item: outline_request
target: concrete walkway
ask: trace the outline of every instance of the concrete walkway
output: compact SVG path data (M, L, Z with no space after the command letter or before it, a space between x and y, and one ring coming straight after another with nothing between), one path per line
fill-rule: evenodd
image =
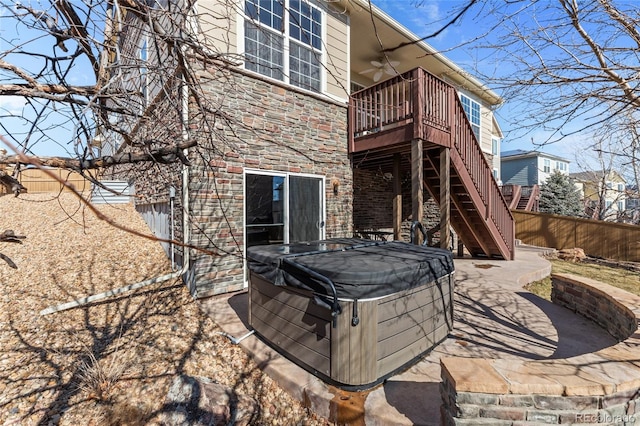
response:
M335 420L336 412L336 400L350 401L356 413L358 405L363 406L366 425L440 425L440 357L445 356L529 359L564 358L594 351L616 343L615 339L592 322L523 290L523 284L544 278L550 274L550 264L541 257L545 250L526 246L517 246L515 261L464 258L455 260L456 276L455 315L454 329L448 338L422 360L406 371L387 380L384 384L366 393L345 395L281 356L254 335L239 343L252 356L259 366L293 396L309 406L320 415ZM237 337L247 334L247 293L218 296L203 300L201 306L225 332Z

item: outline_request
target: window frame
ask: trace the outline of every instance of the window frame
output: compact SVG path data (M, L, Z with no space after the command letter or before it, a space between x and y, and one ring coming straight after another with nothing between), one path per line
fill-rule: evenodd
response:
M291 177L303 177L319 179L321 187L320 190L321 194L320 207L320 220L325 224L320 230L320 240L326 237L327 204L326 193L326 176L322 175L307 173L298 173L282 171L276 171L256 169L252 169L246 168L243 174L243 196L244 200L243 205L243 225L246 229L246 201L247 197L246 188L246 175L255 175L276 177L280 177L284 178L283 195L283 224L284 240L287 244L289 233L289 183ZM246 248L246 239L245 246Z
M149 104L149 75L148 71L149 55L149 36L145 34L141 36L138 52L138 58L141 64L139 68L141 88L141 112L143 113L146 108Z
M465 113L475 135L478 142L480 142L482 133L481 118L481 110L482 112L481 104L470 97L460 92L460 100L462 104ZM474 109L477 105L477 124L474 122L475 118ZM475 131L477 126L477 132Z
M281 28L277 29L261 21L259 14L254 19L250 14L247 5L256 5L260 8L258 0L242 0L242 7L239 13L238 26L238 49L243 58L243 68L267 78L276 80L303 90L315 93L326 93L326 40L327 20L326 12L311 1L305 0L282 0ZM247 58L247 30L249 26L255 28L258 33L265 32L269 35L281 39L282 68L279 73L265 73L260 71L259 66L260 60L259 49L256 49L255 60L256 66L250 66L253 62ZM304 37L292 35L292 25L300 29L300 35L306 31L302 24L295 26L292 20L292 11L291 6L294 1L299 4L301 10L306 6L311 17L317 15L319 22L312 19L308 22L311 33L309 42L304 41ZM297 62L301 63L298 70L293 70ZM272 0L271 5L281 3L277 0ZM301 53L292 57L295 50ZM310 72L297 72L305 69ZM277 51L277 47L269 52ZM317 27L318 33L313 30Z
M493 137L492 138L492 155L498 155L499 149L499 138Z

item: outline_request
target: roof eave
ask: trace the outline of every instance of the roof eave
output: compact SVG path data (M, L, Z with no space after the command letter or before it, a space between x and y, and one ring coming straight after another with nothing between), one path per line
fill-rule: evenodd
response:
M501 105L504 101L503 98L471 74L460 67L429 44L421 39L381 9L367 0L339 0L337 3L344 5L345 9L349 9L349 3L357 4L359 6L371 10L375 17L379 19L399 33L410 41L414 41L416 45L422 48L425 52L438 60L464 80L477 88L477 91L482 93L484 98L490 103L495 106Z

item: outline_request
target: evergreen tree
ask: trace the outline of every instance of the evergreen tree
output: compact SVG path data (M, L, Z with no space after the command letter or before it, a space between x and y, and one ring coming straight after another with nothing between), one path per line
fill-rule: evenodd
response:
M569 216L579 217L584 216L584 209L580 198L580 194L573 181L570 177L556 170L556 171L547 178L545 182L540 188L540 194L539 207L541 212Z

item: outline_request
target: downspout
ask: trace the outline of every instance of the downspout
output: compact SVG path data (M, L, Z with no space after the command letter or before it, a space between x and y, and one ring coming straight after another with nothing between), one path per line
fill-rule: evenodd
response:
M183 250L181 274L182 275L188 272L190 264L190 250L187 246L190 240L189 219L189 166L183 162L182 165L182 220L183 242ZM181 114L182 122L182 140L186 142L189 138L188 126L189 118L189 92L185 77L183 74L181 87L182 115ZM183 149L184 158L188 158L188 149Z
M183 238L183 251L182 268L172 273L146 280L133 284L101 293L77 299L62 304L49 307L40 311L40 315L44 316L49 314L66 310L111 297L133 290L174 279L182 277L189 270L190 258L190 250L187 246L190 238L189 226L189 193L188 189L189 179L189 166L183 163L182 168L182 184ZM181 114L182 140L186 142L189 138L188 127L188 121L189 117L188 110L188 87L185 79L183 75L181 90L181 100L182 110ZM184 149L183 153L186 159L188 154L188 149Z
M171 243L170 244L170 248L171 270L174 271L175 269L175 243L174 245L175 234L174 230L175 226L175 214L174 210L175 198L175 188L172 184L169 188L170 210L170 221L171 225L170 236Z

